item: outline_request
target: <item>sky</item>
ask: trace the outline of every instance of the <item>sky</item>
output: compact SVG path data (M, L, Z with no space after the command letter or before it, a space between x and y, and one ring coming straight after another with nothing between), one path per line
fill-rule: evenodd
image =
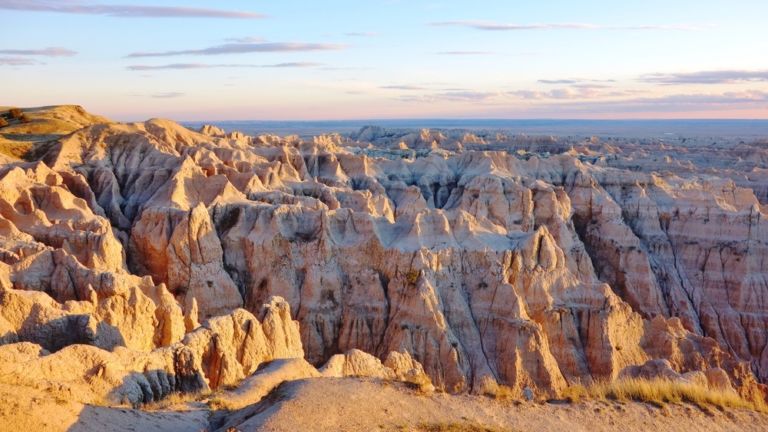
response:
M559 118L622 119L677 118L768 118L768 0L521 1L505 0L432 0L216 1L0 0L0 105L33 106L73 103L117 120L130 121L162 116L181 121L212 120L319 120L437 118Z

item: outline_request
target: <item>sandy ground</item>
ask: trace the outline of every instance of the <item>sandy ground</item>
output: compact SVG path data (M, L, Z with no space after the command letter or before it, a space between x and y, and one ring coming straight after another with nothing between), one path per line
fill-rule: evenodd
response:
M235 412L206 410L203 404L188 405L184 411L146 411L123 408L87 406L33 391L14 393L19 390L9 386L0 386L0 431L170 431L174 432L223 431L372 431L452 431L478 432L486 429L490 431L554 431L559 432L598 431L768 431L768 416L747 411L710 409L704 410L688 405L671 405L661 408L639 403L590 402L577 404L539 403L500 401L478 396L423 395L402 384L347 378L343 379L308 379L284 383L259 403Z
M125 408L116 408L86 405L69 401L64 397L54 397L50 394L25 387L18 387L0 384L0 431L27 432L48 431L89 432L118 431L155 432L167 431L172 432L201 431L207 429L210 412L206 410L179 412L162 411L150 412Z
M284 384L261 403L229 416L230 423L222 425L224 430L231 425L242 431L410 431L431 430L438 425L455 427L447 430L483 430L468 428L468 425L482 426L501 431L617 431L768 431L768 416L746 411L721 411L714 409L705 412L693 406L668 406L661 409L639 403L624 404L601 402L592 402L576 404L528 403L493 400L477 396L421 395L398 384L390 384L354 379L338 379L331 383L327 379L296 381Z

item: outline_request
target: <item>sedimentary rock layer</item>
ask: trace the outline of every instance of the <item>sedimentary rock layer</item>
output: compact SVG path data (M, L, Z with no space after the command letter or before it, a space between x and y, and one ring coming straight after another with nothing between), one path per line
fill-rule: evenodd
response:
M697 154L694 146L614 140L537 138L435 131L405 132L369 128L349 137L330 135L308 140L291 137L228 135L213 126L196 133L167 120L132 124L100 123L85 127L38 148L39 160L13 162L0 169L0 270L3 308L0 317L3 341L30 341L54 352L78 342L116 351L124 347L144 353L168 348L185 362L200 362L208 386L236 382L272 355L302 355L290 347L301 346L308 362L318 365L355 348L385 360L391 351L409 353L442 390L483 392L500 384L555 394L571 382L617 377L625 369L664 359L676 374L722 369L739 392L759 392L768 376L768 228L765 218L765 175L760 171L768 155L765 144L720 143ZM279 327L298 321L301 341L277 346L279 339L247 346L257 321L250 316L276 295L292 306L292 317L282 316ZM728 169L708 157L719 148L737 151L741 161ZM688 158L664 159L665 150ZM223 339L234 322L235 339ZM272 347L268 354L254 354L265 344ZM216 316L201 331L197 323ZM750 170L746 176L737 175L738 166ZM221 345L242 347L231 353Z

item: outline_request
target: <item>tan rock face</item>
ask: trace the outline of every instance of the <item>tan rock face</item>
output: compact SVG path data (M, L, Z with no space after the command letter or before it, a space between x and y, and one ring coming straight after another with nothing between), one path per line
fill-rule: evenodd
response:
M148 351L119 347L110 352L88 344L89 340L68 340L68 345L53 354L34 343L24 342L0 346L0 382L18 386L49 386L83 403L128 403L133 405L154 401L176 391L190 392L203 391L237 383L243 378L253 373L259 365L277 358L302 358L303 352L298 331L298 323L290 319L290 309L282 299L274 298L261 309L262 321L241 308L228 315L211 319L179 341L164 347ZM80 316L70 322L64 331L80 331ZM37 326L39 332L46 326ZM87 318L82 326L87 327Z
M389 354L384 362L372 355L356 349L352 349L346 353L332 356L328 361L319 371L321 376L329 378L354 377L363 377L376 378L384 380L394 380L411 383L423 391L433 391L434 387L425 372L422 365L411 357L407 352L398 352L394 351Z
M330 134L313 140L231 134L209 127L198 134L167 120L133 124L96 124L57 140L38 163L18 163L0 168L0 300L10 306L0 311L0 341L32 341L55 353L72 343L86 343L118 352L127 349L145 353L166 352L167 370L177 370L184 388L235 384L271 358L304 357L312 364L394 371L398 377L428 375L436 387L451 391L482 391L499 384L553 395L572 382L616 377L628 368L663 359L676 374L722 370L739 391L759 391L768 374L768 284L768 237L759 172L745 181L715 161L690 160L684 176L649 173L659 167L642 148L630 140L605 143L432 131L401 133L368 127L350 138ZM764 151L757 146L738 150L758 162Z

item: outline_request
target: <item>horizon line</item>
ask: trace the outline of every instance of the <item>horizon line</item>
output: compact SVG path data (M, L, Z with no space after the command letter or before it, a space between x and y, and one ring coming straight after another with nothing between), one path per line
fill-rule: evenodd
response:
M168 119L181 123L220 122L334 122L399 121L768 121L768 117L762 118L738 118L716 117L687 118L683 117L677 118L550 118L546 117L516 118L467 118L437 117L411 118L405 117L401 118L371 118L357 119L353 118L345 119L254 119L220 120L180 120ZM144 121L156 118L164 118L162 117L152 117Z

